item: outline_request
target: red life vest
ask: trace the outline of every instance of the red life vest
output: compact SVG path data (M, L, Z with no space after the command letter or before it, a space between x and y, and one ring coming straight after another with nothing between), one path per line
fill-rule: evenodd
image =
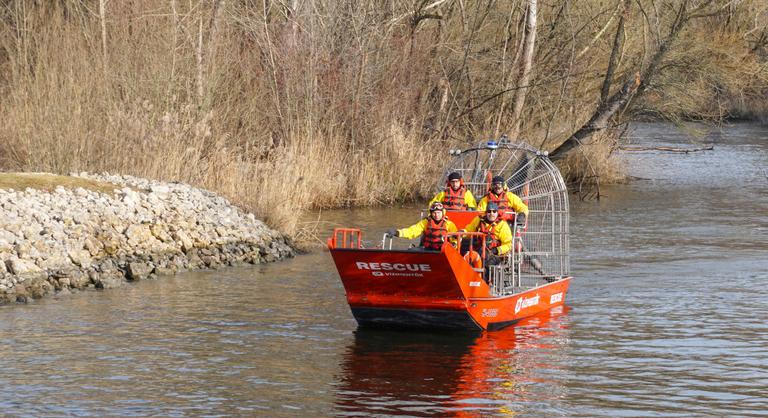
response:
M499 217L504 220L510 223L514 222L515 216L515 212L509 205L508 195L509 191L505 190L498 196L489 191L487 195L487 204L492 203L497 204L499 211Z
M482 233L486 234L486 248L491 249L497 247L501 245L501 241L496 234L494 227L499 223L500 219L497 219L494 223L489 223L483 218L481 218L478 230Z
M440 222L435 222L430 215L427 219L427 225L422 237L422 245L425 249L434 250L440 250L445 240L445 237L447 233L446 222L446 216L443 217Z
M466 210L467 206L465 200L465 196L466 188L463 183L458 190L454 191L450 186L446 187L444 196L442 202L445 208L449 210Z
M507 195L508 192L505 189L501 194L497 196L492 192L489 191L487 195L486 194L487 199L487 203L493 203L497 204L500 213L503 212L509 211L510 209L508 202Z

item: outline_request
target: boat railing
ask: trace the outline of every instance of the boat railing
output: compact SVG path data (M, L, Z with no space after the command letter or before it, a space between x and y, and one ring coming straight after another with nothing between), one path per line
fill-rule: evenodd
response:
M394 238L390 235L386 233L384 233L382 237L381 245L381 249L390 250L392 249L392 246Z
M492 294L496 296L505 296L536 287L558 279L542 270L542 266L537 257L545 256L549 253L533 252L526 248L523 242L523 238L525 234L523 225L517 224L516 220L512 220L510 224L513 234L511 250L501 257L496 258L486 253L485 244L486 234L477 232L461 232L448 234L449 238L454 236L454 246L459 249L469 262L471 257L467 257L468 252L475 251L481 254L482 266L473 265L474 270L482 273L485 280L490 286ZM470 238L470 247L462 245L462 241Z
M501 257L492 256L487 252L485 242L488 234L480 232L456 232L447 234L447 242L458 250L474 271L480 273L491 288L491 293L496 296L505 296L536 287L560 279L562 275L556 276L546 271L540 258L545 259L552 254L546 251L529 251L523 243L524 232L522 227L513 221L511 225L513 232L512 249ZM357 228L335 228L332 237L328 239L328 248L333 249L363 249L362 231ZM392 250L393 238L385 233L382 238L380 249Z
M357 249L362 248L362 233L360 229L356 228L335 228L332 237L328 239L327 243L329 248L334 249L340 248L353 249Z

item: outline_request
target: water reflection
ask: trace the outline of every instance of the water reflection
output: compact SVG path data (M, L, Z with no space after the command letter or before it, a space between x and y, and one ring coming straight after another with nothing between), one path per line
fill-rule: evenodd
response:
M336 403L341 415L348 416L373 415L460 416L512 415L521 410L530 410L531 403L543 402L551 406L563 394L562 377L552 378L560 374L562 366L560 362L568 345L567 307L562 306L527 319L518 326L492 333L470 334L440 333L436 334L358 329L344 357Z

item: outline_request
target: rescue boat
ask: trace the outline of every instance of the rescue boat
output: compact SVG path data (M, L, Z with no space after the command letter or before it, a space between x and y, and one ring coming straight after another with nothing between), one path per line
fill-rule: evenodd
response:
M471 148L449 151L452 158L437 186L438 192L446 187L449 173L457 172L462 175L465 187L479 199L488 192L492 176L503 176L508 189L519 196L530 209L524 224L518 224L514 213L503 214L514 233L512 249L496 265L485 265L491 254L486 254L484 234L460 230L477 216L483 216L481 212L448 210L446 214L461 232L450 233L439 252L417 248L393 248L393 240L385 234L377 246L364 241L360 228L336 228L327 243L345 290L348 303L359 327L449 330L498 330L513 325L526 318L564 303L571 279L569 272L569 211L567 190L559 171L546 154L524 143L502 139L482 142Z

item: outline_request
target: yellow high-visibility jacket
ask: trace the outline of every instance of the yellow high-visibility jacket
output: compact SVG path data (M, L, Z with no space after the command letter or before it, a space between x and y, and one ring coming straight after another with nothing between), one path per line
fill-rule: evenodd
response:
M527 216L529 210L527 206L520 197L513 193L505 190L504 193L506 193L507 205L513 210L517 213L523 213ZM477 208L478 211L485 211L489 200L487 193L479 202Z
M477 206L477 203L473 195L469 189L466 189L464 196L464 201L469 210L475 210ZM431 207L432 203L439 202L443 203L443 199L447 196L445 191L441 191L430 200L427 207Z
M429 219L425 218L417 223L406 228L398 229L398 236L403 238L410 239L416 238L422 235L426 229L428 224L428 220ZM457 227L453 222L446 218L445 221L446 230L448 233L453 232L457 232Z
M492 236L498 241L497 246L499 255L504 255L512 249L512 232L507 222L499 218L495 225L491 228ZM481 222L485 223L484 216L478 216L467 225L465 229L468 232L481 232Z

